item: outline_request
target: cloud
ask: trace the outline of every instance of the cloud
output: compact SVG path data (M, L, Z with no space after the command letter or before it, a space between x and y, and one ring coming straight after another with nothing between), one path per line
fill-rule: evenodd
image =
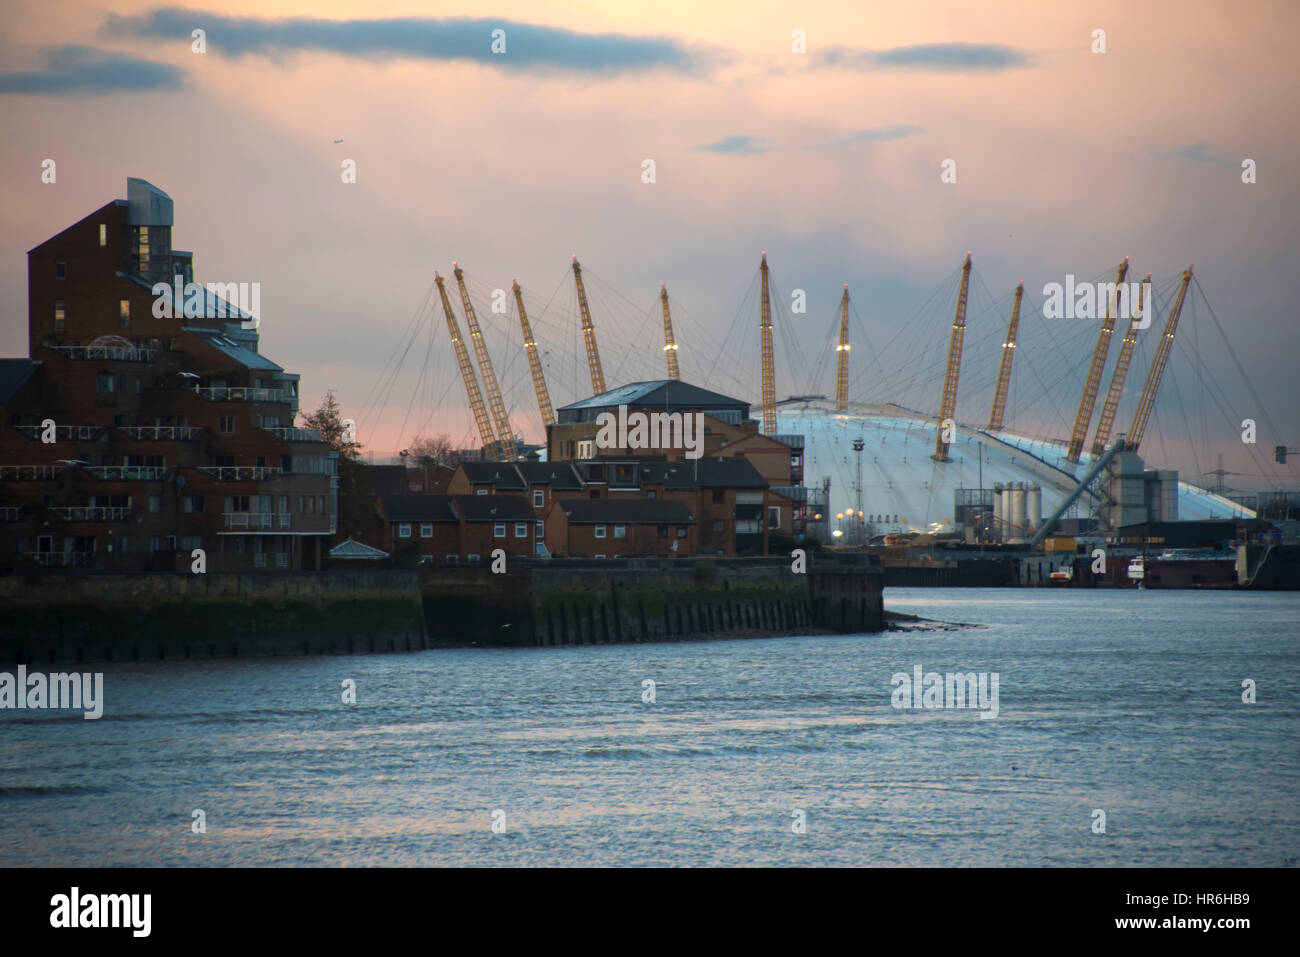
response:
M142 92L178 89L184 85L184 72L178 68L168 64L138 59L122 54L76 45L67 45L43 50L47 65L43 70L0 74L0 94L54 95L77 94L107 94L119 92Z
M993 44L947 43L906 46L877 51L843 47L831 47L813 59L813 66L822 68L862 70L901 69L936 72L996 72L1028 65L1029 57L1023 52L1011 47Z
M1240 165L1238 161L1229 158L1217 148L1202 142L1168 148L1151 148L1150 152L1153 157L1163 159L1182 159L1213 164L1222 168L1237 169Z
M702 47L689 47L677 38L610 33L592 34L498 18L408 18L331 20L308 17L274 19L224 16L214 13L167 6L138 16L110 16L103 29L110 36L173 40L189 44L192 29L205 29L209 53L237 57L249 55L275 56L293 52L326 52L349 57L372 59L394 56L433 61L468 60L512 70L557 70L596 73L610 73L667 68L682 72L699 72L719 59L719 52ZM504 53L494 53L492 49L495 30L504 31Z
M862 129L821 141L791 146L778 146L770 144L757 137L747 134L736 134L725 137L717 142L698 147L698 150L735 155L758 155L772 152L807 151L837 148L861 143L893 140L923 132L925 128L909 125L897 125L878 129Z

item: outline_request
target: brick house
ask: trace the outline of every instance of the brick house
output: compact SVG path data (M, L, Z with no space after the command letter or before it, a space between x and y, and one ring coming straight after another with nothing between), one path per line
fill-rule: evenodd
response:
M555 557L606 558L638 556L686 557L695 554L695 518L683 502L635 498L619 499L608 498L590 499L557 500L548 512L545 523L547 548Z

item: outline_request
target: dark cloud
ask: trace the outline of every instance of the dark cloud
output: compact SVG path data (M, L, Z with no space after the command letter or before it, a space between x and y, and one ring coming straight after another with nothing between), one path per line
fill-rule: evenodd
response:
M1029 59L1026 54L1012 47L993 44L946 43L905 46L876 51L844 47L831 47L813 58L813 66L828 68L865 70L891 69L905 69L934 72L996 72L1028 65Z
M83 46L67 45L43 51L47 65L42 70L0 74L0 94L55 95L78 94L107 94L121 92L142 92L179 89L184 84L184 72L169 64L155 62Z
M703 151L740 155L756 155L780 151L804 151L830 149L870 142L878 142L897 139L923 132L925 128L909 125L898 125L877 129L862 129L821 141L793 146L775 146L749 134L736 134L725 137L717 142L699 147Z
M103 29L110 36L173 40L189 46L193 29L205 29L209 54L237 57L249 55L275 56L295 52L322 52L367 59L398 57L428 60L469 60L512 70L552 70L603 73L669 68L681 72L698 72L717 61L720 55L672 38L609 33L591 34L497 18L419 18L329 20L307 17L275 19L225 16L215 13L168 6L137 16L110 16ZM504 30L505 53L492 53L494 30Z

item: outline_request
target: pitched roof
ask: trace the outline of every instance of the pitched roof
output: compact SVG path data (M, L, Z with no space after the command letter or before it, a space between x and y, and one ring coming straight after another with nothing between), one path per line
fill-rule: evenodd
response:
M668 411L688 409L739 409L747 412L750 405L747 401L726 396L679 380L666 379L630 383L580 401L561 407L560 411L617 407L622 404L632 408L650 407Z
M329 557L336 559L351 559L380 560L388 557L388 553L350 538L329 550Z
M501 462L461 461L460 466L472 484L494 484L497 489L509 489L523 491L525 487L522 479L513 464Z
M684 503L662 499L575 499L561 501L557 507L562 509L570 524L596 524L609 523L632 524L694 524L694 517Z
M683 460L667 464L676 467L690 478L691 487L696 486L703 488L765 488L769 485L751 462L741 457L728 457L724 458L701 458L697 460Z
M383 510L389 521L414 522L435 522L456 523L458 519L451 507L451 496L415 494L390 494L383 497Z
M42 364L40 361L20 357L0 359L0 401L7 401L25 384Z
M537 516L530 504L522 496L512 495L457 495L453 497L455 511L468 522L486 522L535 521Z
M573 462L567 460L551 462L517 462L516 467L529 485L548 485L556 489L581 489L582 482L575 469Z

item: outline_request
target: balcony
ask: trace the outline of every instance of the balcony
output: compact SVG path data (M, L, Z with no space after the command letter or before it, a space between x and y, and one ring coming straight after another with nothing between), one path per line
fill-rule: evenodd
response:
M135 440L155 440L176 441L197 440L205 429L201 427L179 426L138 426L134 427L118 426L118 430Z
M284 403L292 403L294 396L291 391L249 387L203 387L195 386L192 390L206 400L214 401L277 402Z
M154 361L157 356L157 350L136 347L116 346L50 346L51 350L71 360L111 360L149 363Z
M65 466L59 465L0 465L0 481L40 481L54 479L65 470Z
M55 506L47 510L66 521L106 522L125 521L129 518L131 509L127 507L61 507Z
M286 512L279 513L261 512L224 512L223 516L225 528L234 530L245 529L249 530L278 528L286 530L291 528L291 514Z
M90 552L24 552L23 554L37 564L45 566L68 566L85 567L91 565L94 559L94 553Z
M315 429L283 427L263 427L264 430L280 440L289 441L305 441L320 442L324 441L321 430Z
M259 481L284 474L284 470L278 467L242 466L213 466L211 467L199 467L199 471L220 481Z
M71 440L90 441L97 440L106 427L94 425L58 425L55 429L55 441L67 441ZM15 425L15 429L32 440L40 440L45 431L40 425Z
M257 529L261 528L270 529L274 526L274 513L244 512L223 512L224 526L229 529Z
M147 481L158 481L162 480L166 471L166 467L154 466L90 466L84 470L99 478L107 480L128 481L134 480Z
M0 507L0 522L4 522L21 521L25 510L22 506L7 506L5 507Z

